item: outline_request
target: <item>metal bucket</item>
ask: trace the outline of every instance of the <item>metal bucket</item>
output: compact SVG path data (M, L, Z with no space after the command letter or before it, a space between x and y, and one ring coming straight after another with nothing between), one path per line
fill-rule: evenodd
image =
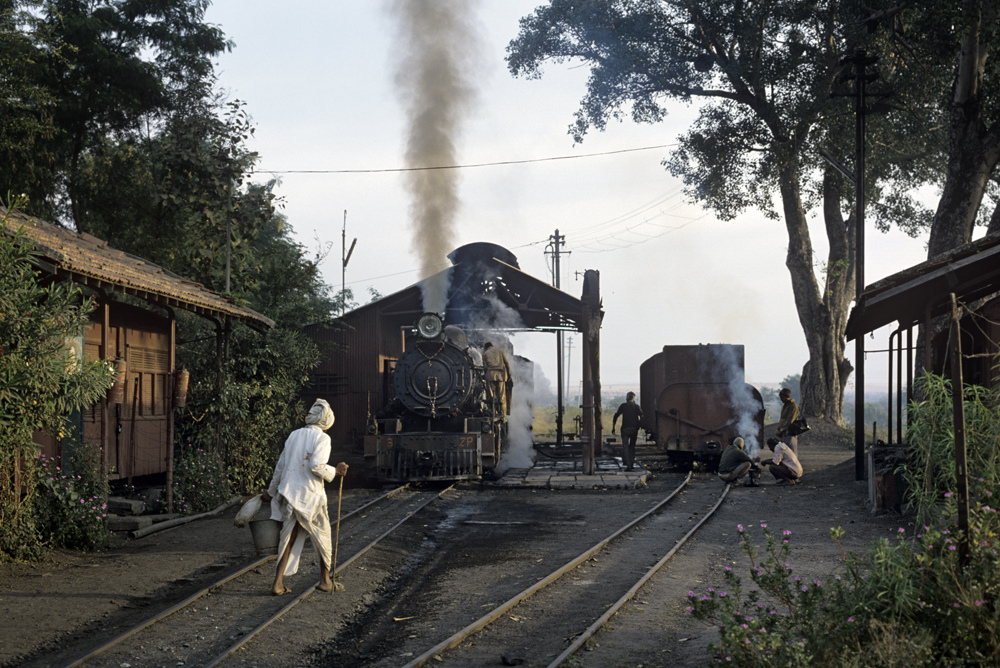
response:
M258 556L277 555L281 528L281 523L275 520L269 519L263 520L255 520L248 523Z

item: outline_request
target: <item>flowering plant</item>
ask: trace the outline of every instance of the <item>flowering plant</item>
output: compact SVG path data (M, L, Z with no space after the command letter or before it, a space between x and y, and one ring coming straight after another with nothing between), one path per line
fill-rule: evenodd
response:
M36 469L37 484L35 499L38 528L42 538L55 547L90 550L104 542L108 538L106 496L99 481L95 481L93 476L66 472L55 458L38 455Z
M697 618L719 625L720 642L709 646L716 662L743 666L994 665L1000 660L1000 570L998 533L991 529L997 510L980 504L972 511L974 516L969 565L959 568L955 529L925 526L912 537L901 527L894 541L879 539L863 557L845 553L845 570L814 579L798 576L789 562L789 530L775 538L764 523L760 529L766 544L765 557L759 557L749 530L740 525L741 550L749 557L752 586L745 592L741 578L729 566L724 569L725 588L710 588L704 594L689 592L690 612ZM838 543L844 531L832 528L831 536ZM945 518L954 520L953 509L946 507Z
M175 512L184 513L204 512L213 509L232 497L231 485L226 468L220 456L210 451L188 445L182 452L175 465L173 483L173 499Z

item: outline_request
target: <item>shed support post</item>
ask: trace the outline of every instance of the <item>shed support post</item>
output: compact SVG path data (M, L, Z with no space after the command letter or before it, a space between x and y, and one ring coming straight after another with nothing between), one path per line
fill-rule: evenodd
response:
M958 549L959 567L964 568L969 562L969 507L966 441L965 433L964 392L962 367L961 334L960 324L961 312L957 305L956 297L953 292L950 296L952 306L950 319L949 348L951 368L953 399L953 412L955 448L956 481L958 500L958 523L960 535Z
M583 313L584 328L582 340L582 393L581 400L583 433L581 442L582 450L582 474L591 476L595 471L594 432L594 421L590 349L591 341L589 334L589 309L584 300Z
M584 275L584 282L582 299L583 309L583 340L582 344L583 370L583 412L584 430L587 440L583 442L583 474L590 475L595 472L595 458L602 453L601 443L602 437L600 365L599 345L600 341L599 333L602 318L599 282L599 271L587 270Z
M174 468L175 434L174 390L176 363L176 322L173 312L169 311L170 319L169 334L170 340L166 395L165 399L168 403L167 412L166 474L165 489L165 496L168 513L173 513L173 496L172 492Z

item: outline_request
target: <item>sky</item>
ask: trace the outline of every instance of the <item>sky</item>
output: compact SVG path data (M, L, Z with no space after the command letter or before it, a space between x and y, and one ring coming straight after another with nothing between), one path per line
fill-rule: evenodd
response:
M578 145L567 132L584 92L588 70L578 63L548 64L539 80L514 78L505 67L506 46L518 34L518 21L543 3L539 0L480 0L476 6L475 97L455 136L459 199L454 247L477 241L494 242L512 251L525 272L551 283L547 242L556 229L565 236L560 281L563 290L579 298L584 270L599 270L605 316L601 333L601 375L605 387L638 389L638 366L665 345L708 343L744 344L747 381L767 387L800 372L809 355L794 307L789 273L784 265L788 238L783 224L749 210L732 221L721 221L683 196L680 183L661 164L696 115L696 109L677 102L663 122L653 125L611 122L604 132L593 131ZM233 51L217 58L218 85L230 98L244 101L256 127L248 147L260 154L256 180L280 179L276 191L298 241L311 251L330 249L321 267L326 281L338 291L342 284L342 241L346 224L346 246L358 239L343 279L362 304L372 288L385 296L417 282L421 264L414 249L411 201L400 168L405 167L406 115L395 85L401 61L398 26L385 0L287 0L213 0L205 20L220 27L234 43ZM866 277L868 284L926 259L926 239L867 231ZM553 334L525 333L514 336L514 352L532 359L553 384L556 373L556 342ZM883 391L886 383L885 354L872 353L866 365L866 391ZM579 335L574 335L568 365L570 388L580 381ZM814 214L813 243L818 263L828 250L822 226ZM866 350L885 350L888 327L866 341Z

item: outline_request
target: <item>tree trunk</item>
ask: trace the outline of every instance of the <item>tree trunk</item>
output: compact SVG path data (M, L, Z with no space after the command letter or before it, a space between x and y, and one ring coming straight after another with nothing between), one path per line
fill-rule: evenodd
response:
M982 40L982 26L992 30L997 15L997 3L986 0L972 0L968 4L971 21L964 37L953 90L949 127L948 161L945 184L932 224L928 245L928 260L972 240L975 223L982 203L987 183L995 172L1000 161L1000 123L989 126L983 112L983 80L989 48L988 43ZM936 318L928 328L921 325L918 337L918 349L927 337L932 339L947 325L947 318ZM990 222L990 232L1000 228L1000 217L995 210ZM931 359L931 371L943 369L943 359ZM917 355L916 368L918 373L924 370L924 355Z
M988 42L983 40L982 29L985 24L992 31L998 8L994 2L973 0L969 5L969 14L974 17L964 37L953 91L949 129L949 156L945 184L932 225L928 246L928 259L971 241L975 223L988 180L995 171L1000 160L1000 131L995 124L988 126L983 111L983 80L989 48Z
M840 426L844 426L843 407L843 391L853 367L844 357L846 321L854 291L855 217L844 221L840 211L839 177L829 173L824 177L824 218L830 245L824 289L821 293L814 269L813 253L806 217L802 206L798 167L792 151L788 151L782 161L780 190L789 242L786 263L791 276L794 300L810 356L802 371L800 409L804 415L826 419Z

